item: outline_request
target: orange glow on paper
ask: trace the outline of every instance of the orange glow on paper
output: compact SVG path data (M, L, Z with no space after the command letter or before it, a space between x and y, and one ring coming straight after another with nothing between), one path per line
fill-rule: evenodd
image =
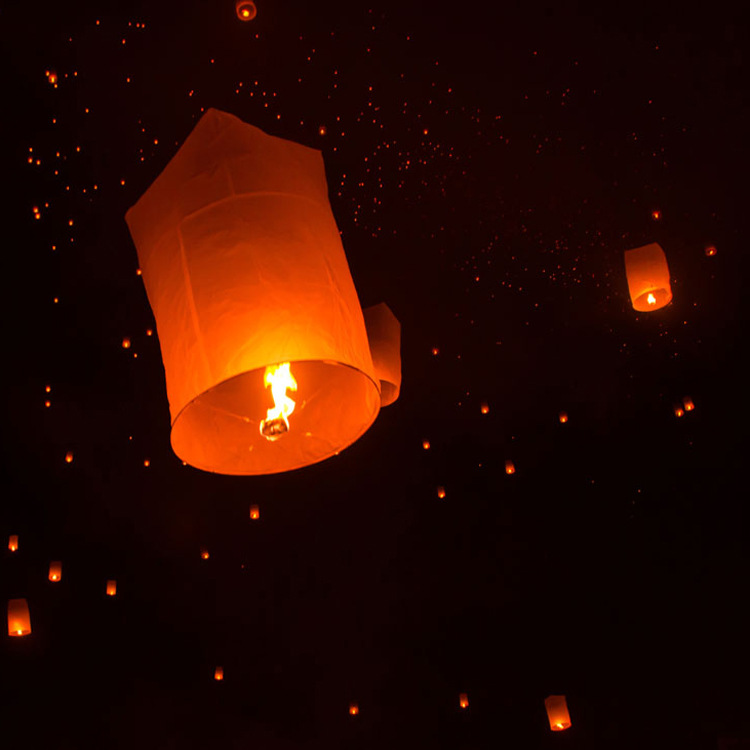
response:
M695 406L693 400L689 397L683 397L683 403L684 409L686 412L695 410Z
M10 535L9 538L8 549L12 552L18 551L18 535Z
M505 470L506 474L510 475L515 473L515 468L514 463L510 460L506 460L505 465Z
M571 722L567 706L566 700L564 695L550 695L545 700L545 706L547 711L550 727L552 731L561 731L571 727Z
M106 586L106 596L115 596L117 591L117 585L116 580L108 580Z
M266 418L260 422L260 432L267 440L272 441L278 440L281 436L289 430L289 423L288 419L295 409L295 401L287 395L286 390L297 391L297 383L290 370L290 363L287 362L279 365L267 367L264 374L264 384L266 388L271 387L274 406L267 410Z
M374 331L372 349L362 311L330 205L321 151L271 136L225 112L209 108L160 175L126 215L158 333L171 417L171 445L178 458L204 471L235 475L273 474L303 467L336 455L357 440L372 425L387 397L383 383L393 375L376 370L374 353L380 342L379 330ZM298 390L286 384L273 403L282 410L278 417L267 417L274 386L266 381L267 371L287 364ZM393 351L393 338L387 325L383 352Z
M251 505L250 508L250 519L255 520L259 519L260 516L259 507L258 505Z
M388 406L397 400L400 394L401 376L400 336L401 332L400 323L385 302L366 308L363 312L364 318L375 374L380 384L381 406Z
M459 702L460 708L465 709L469 706L469 702L467 693L461 693L459 696Z
M667 305L672 299L669 270L664 252L658 243L653 243L641 247L626 251L624 255L626 272L631 301L634 309L638 311L650 311L660 309Z
M61 580L62 572L62 565L61 561L52 561L50 563L48 575L49 580L55 582Z
M440 485L437 489L437 495L439 499L444 499L446 496L445 488L441 486Z
M22 598L9 600L7 609L8 625L8 632L9 636L24 636L31 633L31 627L29 609L26 599Z
M219 666L215 667L214 678L217 681L222 681L224 678L224 674L223 667Z
M250 21L254 19L257 14L257 9L255 3L250 0L236 0L235 4L237 17L242 21Z
M358 704L354 703L350 703L349 708L349 714L353 716L358 715L359 711L359 709Z

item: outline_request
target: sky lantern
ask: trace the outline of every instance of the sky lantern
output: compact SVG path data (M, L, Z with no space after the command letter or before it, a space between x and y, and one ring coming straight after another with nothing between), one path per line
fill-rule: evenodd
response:
M50 581L57 582L61 580L62 572L62 565L61 561L51 561L49 568L48 577Z
M66 463L72 463L74 456L73 452L71 451L70 451L66 453L65 459Z
M438 486L437 489L437 495L439 499L444 499L446 496L445 488L442 486Z
M8 601L8 634L11 636L24 636L31 633L31 627L29 609L26 599L22 598L12 599Z
M567 412L563 411L560 411L558 416L559 420L560 423L563 424L568 422L568 416Z
M206 547L202 547L200 552L202 560L208 560L210 556L209 552Z
M219 666L215 667L214 678L217 681L223 681L224 677L224 672L223 667Z
M683 406L680 404L675 404L673 408L674 413L676 417L680 418L683 417L685 412Z
M225 112L209 108L152 186L126 214L146 289L158 329L172 423L171 444L178 457L198 469L232 475L272 474L299 468L335 455L359 438L372 425L382 405L393 402L400 386L400 356L396 359L399 324L384 304L367 313L368 332L330 205L321 152L268 134Z
M358 715L359 713L359 708L357 703L353 702L349 704L349 714L353 716Z
M459 698L459 702L460 708L464 709L468 708L469 704L468 696L467 693L460 693Z
M716 255L717 251L716 247L712 245L705 247L705 254L708 258L709 257Z
M545 705L547 712L551 730L554 731L561 731L571 727L571 722L566 702L565 695L550 695L545 700Z
M12 552L18 551L18 535L9 535L8 549Z
M254 19L257 14L257 9L255 3L250 0L236 0L235 6L237 17L242 21L250 21Z
M106 584L106 595L114 597L117 591L117 584L116 580L109 579Z
M254 520L258 520L260 516L259 507L259 506L254 504L250 506L250 519Z
M485 415L489 413L489 407L488 403L484 402L480 405L480 410L481 414Z
M515 467L513 461L509 460L505 460L505 470L506 474L510 475L515 473Z
M638 311L653 311L664 307L671 301L672 297L670 282L670 275L665 254L660 245L655 242L641 247L625 251L625 263L628 285L633 308Z
M690 397L683 397L683 404L685 412L692 411L696 408L693 401Z

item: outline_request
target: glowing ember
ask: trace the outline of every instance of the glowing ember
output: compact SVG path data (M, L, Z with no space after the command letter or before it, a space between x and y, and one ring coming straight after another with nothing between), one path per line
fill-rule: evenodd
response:
M274 406L267 410L267 416L260 424L260 433L270 441L274 441L278 439L289 430L289 424L288 417L293 413L295 406L295 401L286 394L287 389L297 391L297 383L290 371L290 363L265 367L264 384L266 388L271 387L274 402Z
M653 293L649 293L647 297L647 301L649 305L653 305L656 304L656 299Z

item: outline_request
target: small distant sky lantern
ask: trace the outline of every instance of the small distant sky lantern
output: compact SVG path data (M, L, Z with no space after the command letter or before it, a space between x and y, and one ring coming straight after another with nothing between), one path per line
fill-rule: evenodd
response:
M70 451L66 453L65 460L67 463L72 463L74 456L72 451Z
M117 591L117 584L116 580L108 580L106 584L106 596L115 596Z
M480 407L481 414L485 415L489 413L489 405L485 402L483 402Z
M446 496L445 488L442 486L438 486L437 489L437 495L439 499L444 499Z
M8 632L9 636L24 636L31 633L31 627L29 609L26 599L22 598L8 600Z
M8 549L12 552L18 551L18 535L9 535Z
M257 14L257 9L255 3L250 0L236 0L235 4L237 17L242 21L250 21L254 19Z
M357 703L350 703L349 706L349 714L353 716L359 714L359 708Z
M554 731L561 731L571 727L571 722L566 702L565 695L550 695L545 700L545 705L547 712L551 730Z
M222 681L224 678L224 672L223 667L219 666L215 667L214 678L217 681Z
M568 422L568 416L567 412L563 411L560 411L558 417L559 417L559 421L562 425L563 424Z
M679 418L683 417L685 412L684 411L683 406L680 404L675 404L673 408L675 416Z
M625 251L625 266L631 300L634 309L638 311L651 311L660 309L667 305L672 299L669 270L664 252L659 244L652 243L641 247Z
M209 552L206 547L202 547L201 550L201 558L204 560L208 560L210 556Z
M258 520L260 516L259 507L258 505L251 505L250 508L250 519L254 520Z
M683 397L683 407L686 412L695 410L695 406L693 400L689 397Z
M709 257L716 255L717 251L717 249L715 246L711 245L712 246L707 246L705 249L705 255Z
M430 448L430 444L429 440L423 440L422 445L423 449L425 450L429 450Z
M363 315L328 199L324 165L320 151L269 135L227 113L212 108L205 113L171 161L126 216L158 330L171 415L171 445L179 458L197 468L222 474L243 475L273 474L306 466L335 455L358 439L375 420L381 407L396 399L400 385L399 324L385 304L371 308Z
M513 461L509 460L505 460L505 470L506 474L510 475L515 473L515 467Z
M460 693L459 698L459 702L460 708L464 709L468 708L469 704L468 695L467 693Z
M52 561L50 563L48 577L50 581L57 582L61 580L62 572L62 565L61 561Z

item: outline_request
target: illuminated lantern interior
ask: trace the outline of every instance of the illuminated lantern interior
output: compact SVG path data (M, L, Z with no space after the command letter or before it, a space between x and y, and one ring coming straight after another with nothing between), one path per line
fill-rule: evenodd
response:
M299 468L331 457L358 439L373 423L381 406L382 381L374 366L363 315L329 202L321 152L268 134L226 113L211 108L205 113L171 161L126 216L137 251L144 284L157 323L172 422L171 443L176 455L188 464L207 471L237 475L270 474ZM288 410L269 422L268 411L277 394ZM267 379L280 374L286 385L277 387Z
M358 704L354 703L350 703L349 708L349 714L353 716L358 715L359 711L359 709Z
M625 251L625 266L631 300L634 309L638 311L653 311L664 307L671 301L672 295L670 281L670 275L665 254L660 245L656 243Z
M547 712L551 730L554 731L561 731L571 727L571 722L567 707L566 700L564 695L550 695L545 700L545 705Z
M381 303L367 308L363 312L370 349L375 373L380 382L381 398L381 406L386 406L396 401L400 393L401 375L400 336L401 330L400 323L385 303Z
M62 574L62 565L61 561L51 561L49 568L48 577L50 581L60 581Z
M460 693L459 698L459 702L460 708L464 709L468 707L469 706L469 702L467 693Z
M31 633L31 627L29 609L26 599L20 598L16 599L12 599L8 601L8 632L9 636L24 636Z
M514 463L510 460L506 460L505 465L505 470L506 474L510 475L515 473L515 468Z
M215 667L214 679L218 681L223 681L224 677L223 667L219 666Z
M259 506L257 505L251 505L250 508L250 519L255 520L259 519L260 514L259 511Z
M12 552L18 551L18 535L10 535L9 538L8 549Z
M235 4L237 17L242 21L250 21L254 19L257 14L257 9L255 3L250 0L236 0Z
M106 592L107 596L116 596L117 586L116 580L108 580L106 586Z

